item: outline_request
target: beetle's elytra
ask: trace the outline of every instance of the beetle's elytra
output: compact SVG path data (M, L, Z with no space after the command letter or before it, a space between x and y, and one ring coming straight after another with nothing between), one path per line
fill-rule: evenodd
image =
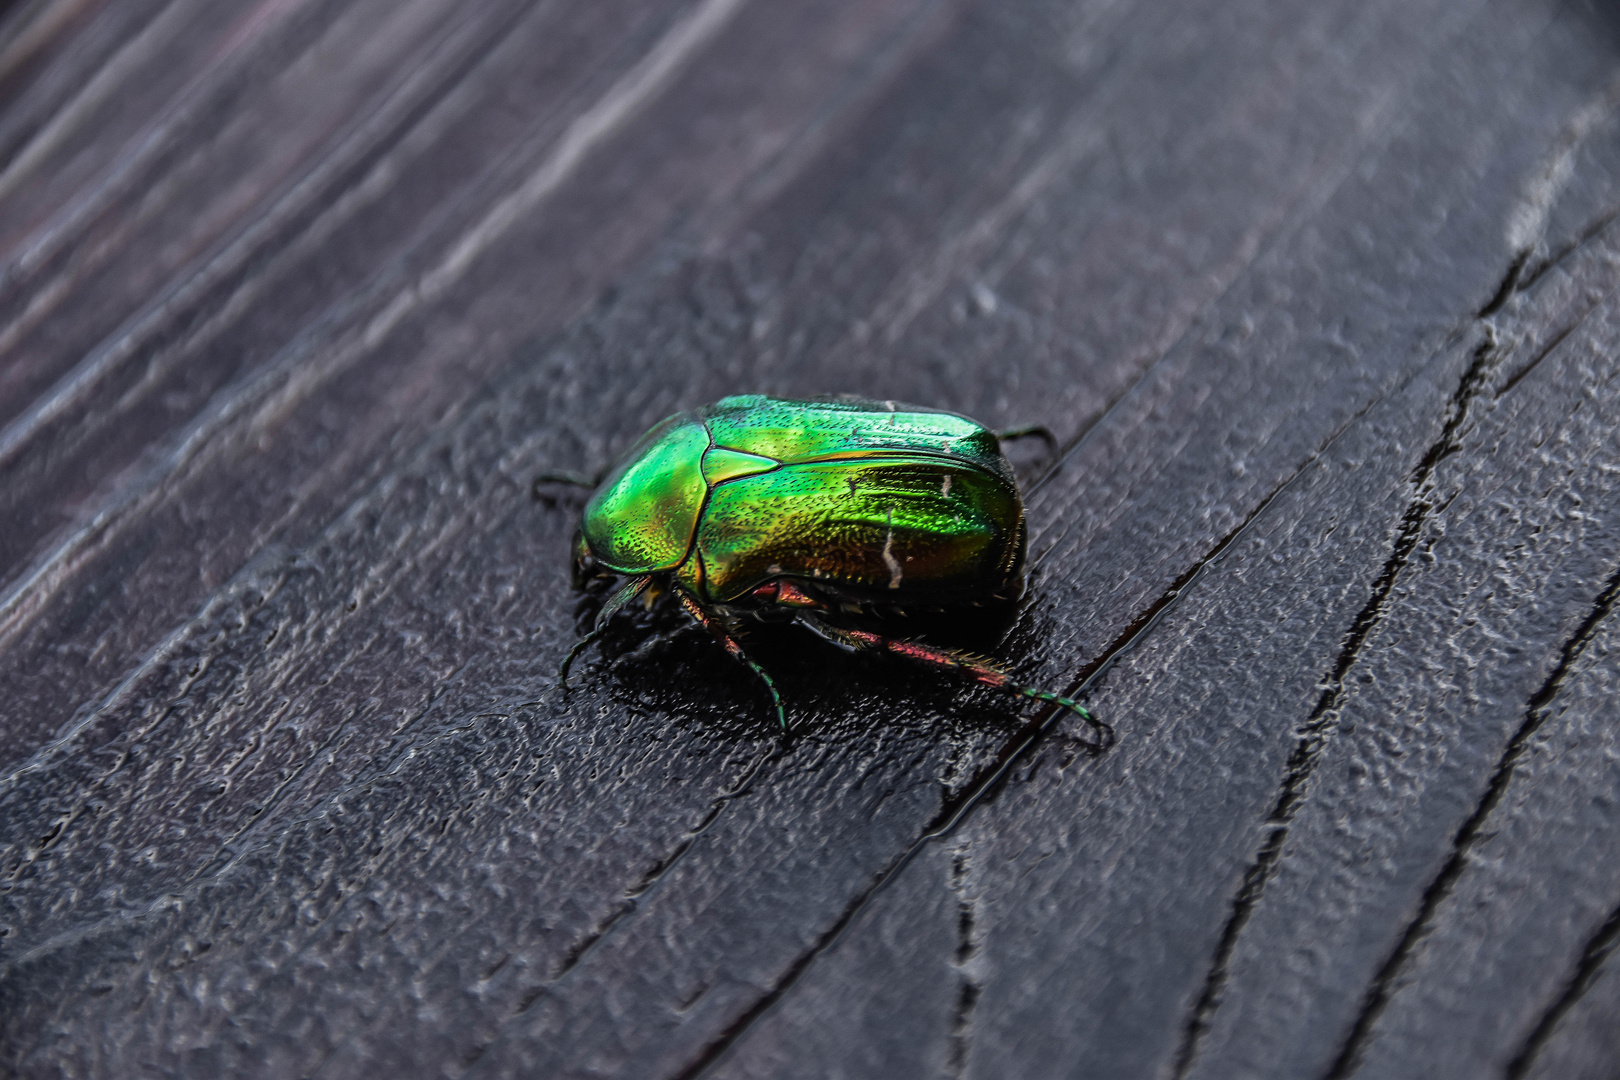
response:
M736 638L746 617L788 617L845 649L886 651L938 668L957 668L991 687L1068 708L1101 729L1084 707L1066 697L1016 683L994 662L954 650L882 636L870 629L876 616L921 608L942 609L1016 600L1022 591L1025 550L1024 513L1015 478L996 434L964 416L924 408L856 399L795 400L747 394L671 416L650 430L606 475L585 507L574 545L573 583L577 589L603 577L625 579L603 605L592 630L570 650L558 673L565 684L571 662L602 634L612 617L640 595L669 592L733 657L756 673L770 691L779 723L786 727L781 699L769 675L749 658Z

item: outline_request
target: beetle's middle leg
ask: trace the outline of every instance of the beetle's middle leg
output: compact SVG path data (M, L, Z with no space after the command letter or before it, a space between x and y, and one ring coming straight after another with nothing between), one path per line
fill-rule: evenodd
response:
M1110 726L1098 720L1083 706L1069 698L1047 691L1017 683L1001 668L987 659L963 652L936 647L913 641L888 638L866 631L843 628L829 623L808 611L800 611L798 620L826 640L855 651L885 651L932 667L959 670L971 675L978 682L1012 694L1057 705L1078 715L1100 735L1106 744L1112 742L1114 734Z
M557 484L589 490L597 488L605 476L605 469L592 474L563 470L554 470L541 473L534 478L530 488L531 496L537 501L544 501L544 487L549 484Z
M735 638L714 615L705 609L699 601L684 589L677 588L677 593L683 606L691 616L711 634L734 659L746 666L760 678L771 695L780 727L786 731L785 715L780 695L770 675L747 655Z

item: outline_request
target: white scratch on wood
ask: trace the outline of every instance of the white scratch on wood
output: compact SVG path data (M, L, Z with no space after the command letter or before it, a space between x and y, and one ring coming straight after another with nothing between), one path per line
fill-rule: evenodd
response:
M1516 254L1528 251L1542 238L1552 208L1573 174L1576 156L1581 147L1596 127L1620 106L1620 77L1616 77L1605 90L1576 110L1564 127L1547 158L1526 184L1521 200L1508 217L1506 237L1510 250Z
M357 335L337 344L314 370L299 370L298 363L312 347L306 340L295 343L281 360L249 379L249 385L196 422L162 464L148 470L144 482L98 513L37 563L0 598L0 642L6 639L39 610L47 595L81 563L113 520L129 516L158 497L165 483L172 483L212 438L234 426L233 422L259 399L245 436L250 442L331 379L369 353L406 314L443 295L485 249L568 178L589 153L618 130L673 80L679 69L728 22L746 0L704 0L666 33L647 55L572 123L558 144L523 185L503 199L465 234L438 265L393 296Z
M105 102L114 96L126 79L170 45L177 31L196 18L204 3L174 3L166 8L116 53L96 73L29 141L0 174L0 198L11 194L47 156L65 144ZM28 252L24 251L21 261L26 263Z
M431 297L441 294L450 282L460 278L478 255L569 178L590 151L610 137L662 91L687 60L718 33L742 5L745 0L706 0L676 23L651 51L587 111L574 120L554 151L520 188L499 201L480 223L466 233L444 261L420 280L421 294Z

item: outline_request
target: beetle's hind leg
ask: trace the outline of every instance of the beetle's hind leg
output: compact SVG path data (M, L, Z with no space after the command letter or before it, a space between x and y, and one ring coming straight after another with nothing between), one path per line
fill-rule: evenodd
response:
M888 638L870 632L834 626L806 610L798 614L799 621L825 639L854 651L885 651L929 666L963 671L980 683L1026 698L1055 704L1076 714L1095 730L1107 746L1114 738L1113 729L1093 716L1085 707L1069 698L1047 691L1017 683L1001 668L987 659L970 654L911 641Z
M645 591L652 582L652 575L644 575L629 580L608 598L600 610L591 631L573 645L560 666L557 677L561 685L566 689L568 672L573 661L590 645L601 637L613 617Z
M1009 442L1029 438L1038 438L1044 442L1047 448L1049 460L1055 461L1060 451L1060 444L1056 435L1044 425L1033 425L1019 428L998 430L991 432L999 442Z
M747 655L735 638L712 613L705 609L699 601L685 590L677 588L677 593L682 604L689 614L715 638L733 659L746 666L758 676L770 693L780 727L786 731L785 713L780 695L770 675Z
M1026 473L1033 476L1051 469L1058 463L1061 457L1061 445L1055 434L1044 426L1037 425L1021 428L1000 430L991 432L1004 451L1007 444L1031 438L1038 439L1044 444L1045 453L1023 460L1024 455L1019 455L1019 460L1013 462L1015 471L1022 479Z

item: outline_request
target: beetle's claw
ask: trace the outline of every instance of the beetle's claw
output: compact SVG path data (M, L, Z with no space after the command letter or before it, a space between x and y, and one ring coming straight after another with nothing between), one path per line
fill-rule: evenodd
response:
M565 692L568 690L568 673L574 660L594 641L598 634L594 632L580 639L567 653L558 670L557 677L558 683Z

